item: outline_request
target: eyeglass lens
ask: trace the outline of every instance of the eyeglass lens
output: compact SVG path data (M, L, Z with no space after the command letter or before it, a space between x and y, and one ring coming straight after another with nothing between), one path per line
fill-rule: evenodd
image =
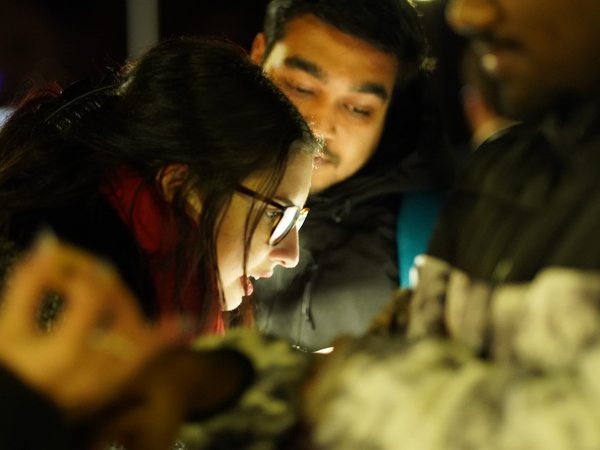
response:
M273 230L269 242L271 245L275 245L282 241L293 228L295 226L300 213L300 208L296 207L287 207L282 211L282 215L280 219Z

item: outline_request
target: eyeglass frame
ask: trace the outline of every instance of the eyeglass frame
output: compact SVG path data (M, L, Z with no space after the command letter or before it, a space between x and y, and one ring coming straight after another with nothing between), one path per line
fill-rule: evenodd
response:
M285 205L278 202L242 185L238 185L235 190L240 193L247 196L260 201L277 208L281 211L281 215L279 219L272 229L269 237L268 244L273 247L277 245L285 239L295 226L297 230L300 230L305 220L310 209L307 207L302 208L295 205ZM274 238L275 233L286 213L288 210L295 210L291 224L278 238Z

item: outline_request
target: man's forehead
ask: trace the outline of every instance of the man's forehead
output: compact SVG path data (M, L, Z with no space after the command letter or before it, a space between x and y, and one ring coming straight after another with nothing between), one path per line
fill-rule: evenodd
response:
M274 45L268 58L270 65L275 68L284 67L301 71L321 81L325 82L341 77L352 81L353 89L357 92L374 94L384 99L388 97L394 87L399 65L395 55L381 51L360 38L348 34L318 19L300 17L290 22L286 34Z
M346 46L356 53L362 54L367 53L371 56L378 55L385 55L385 57L394 60L397 64L398 60L397 55L390 51L384 50L377 44L362 36L354 34L338 27L334 24L324 21L311 14L305 14L293 18L286 24L283 35L275 42L285 41L289 41L292 36L294 41L306 42L316 39L324 46Z

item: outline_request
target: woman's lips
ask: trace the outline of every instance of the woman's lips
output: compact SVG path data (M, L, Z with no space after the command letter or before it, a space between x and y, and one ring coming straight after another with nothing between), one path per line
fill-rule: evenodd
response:
M270 278L273 274L272 270L271 272L266 272L259 275L241 276L240 278L240 282L242 286L245 296L249 296L253 293L254 287L251 278L257 280L263 278Z

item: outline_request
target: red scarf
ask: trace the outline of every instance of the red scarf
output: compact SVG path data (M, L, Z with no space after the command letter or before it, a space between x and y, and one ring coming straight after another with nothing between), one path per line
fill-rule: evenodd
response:
M138 173L128 167L121 167L102 189L102 193L135 237L137 243L147 257L153 280L155 293L161 317L180 313L183 319L182 325L185 336L191 339L199 334L224 334L225 328L219 301L213 301L215 310L211 313L217 319L203 328L205 330L197 330L197 324L201 309L199 302L200 288L196 276L186 285L182 298L181 312L174 301L175 283L175 265L174 256L177 243L177 228L173 211L154 186L144 182Z

